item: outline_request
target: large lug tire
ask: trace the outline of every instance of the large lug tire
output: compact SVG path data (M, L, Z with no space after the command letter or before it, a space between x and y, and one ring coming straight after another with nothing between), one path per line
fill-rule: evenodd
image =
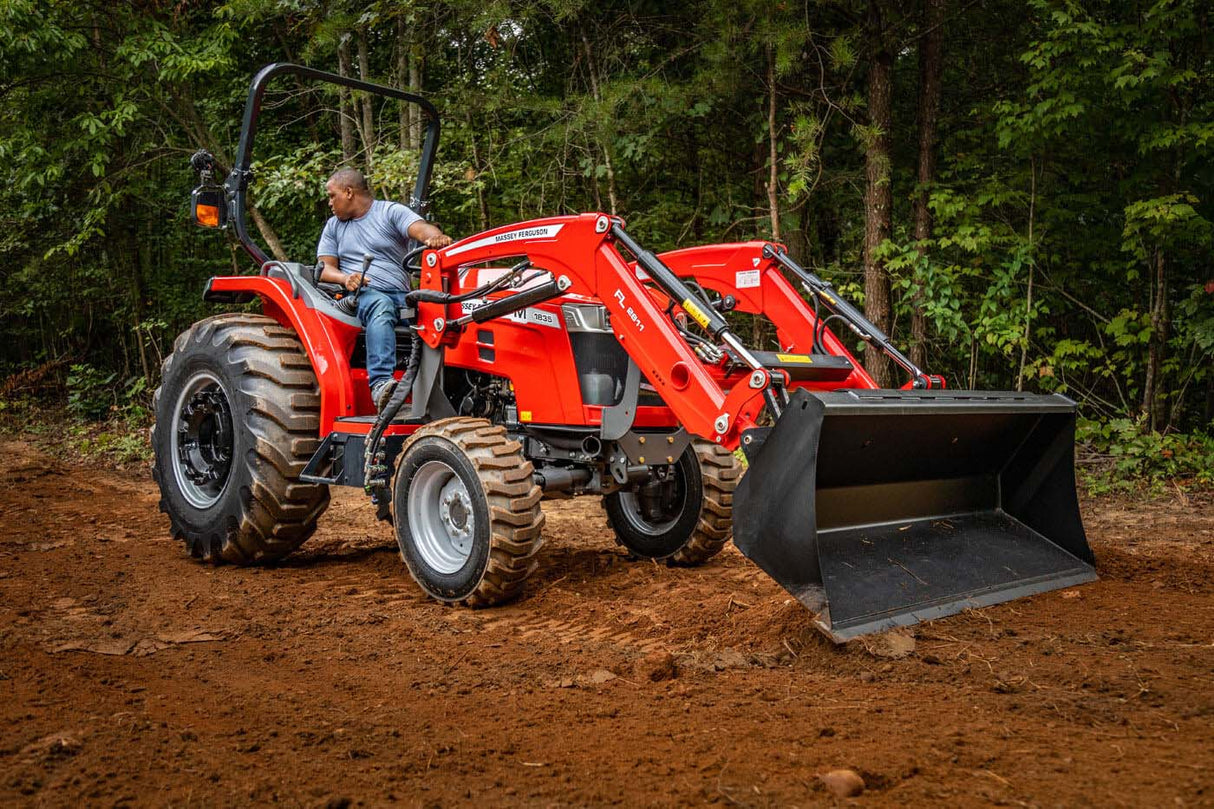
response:
M393 498L394 523L401 555L412 577L428 595L440 601L475 607L497 604L515 597L536 566L535 555L541 545L544 516L541 506L542 490L533 482L533 466L523 455L520 443L508 437L504 428L482 419L458 417L436 421L419 429L403 448L396 475Z
M732 537L732 498L741 472L737 459L727 450L703 439L695 439L673 467L673 477L661 517L656 519L643 508L638 490L620 490L603 498L608 521L619 543L636 556L665 561L669 564L688 566L701 564L719 552Z
M169 516L172 534L183 541L191 555L206 562L245 564L272 561L286 556L310 537L329 502L328 486L299 483L298 478L319 443L319 395L314 371L295 334L266 316L232 313L201 320L180 335L162 368L162 381L154 396L153 476L161 491L160 509Z

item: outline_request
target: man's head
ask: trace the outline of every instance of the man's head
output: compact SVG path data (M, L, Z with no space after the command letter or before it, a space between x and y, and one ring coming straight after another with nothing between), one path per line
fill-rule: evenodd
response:
M335 171L326 183L326 189L330 209L337 218L343 221L360 216L365 212L372 198L369 186L363 174L355 169L347 167Z

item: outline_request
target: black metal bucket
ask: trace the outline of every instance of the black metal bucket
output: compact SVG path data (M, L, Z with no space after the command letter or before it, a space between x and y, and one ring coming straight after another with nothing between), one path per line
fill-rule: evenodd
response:
M1060 395L934 391L846 391L818 394L797 390L774 428L752 431L743 440L751 463L734 496L734 541L742 551L816 615L817 626L837 641L1097 579L1078 509L1073 458L1075 403Z

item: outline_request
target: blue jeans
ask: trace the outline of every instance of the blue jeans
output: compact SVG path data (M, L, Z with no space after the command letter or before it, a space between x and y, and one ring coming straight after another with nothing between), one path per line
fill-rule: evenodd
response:
M372 388L379 382L393 377L396 364L396 339L395 328L399 321L399 308L405 305L406 292L402 290L388 292L366 287L359 293L357 315L365 330L366 352L366 365L370 384Z

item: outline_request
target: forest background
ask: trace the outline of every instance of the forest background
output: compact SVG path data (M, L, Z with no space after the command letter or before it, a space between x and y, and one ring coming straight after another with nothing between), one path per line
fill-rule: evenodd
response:
M78 434L88 419L144 426L161 361L179 330L214 310L200 298L207 277L256 269L232 241L189 224L190 153L205 147L229 167L250 77L265 63L286 60L410 89L434 100L444 122L429 216L455 237L536 216L603 210L619 214L649 250L771 237L858 303L924 366L954 387L1062 392L1081 403L1080 454L1092 487L1208 483L1214 479L1214 78L1209 5L1203 0L1072 2L1065 0L814 0L810 2L361 2L310 0L0 1L0 408L28 413L47 402L65 401ZM269 92L256 147L251 213L263 241L279 256L311 262L326 209L322 182L343 161L367 170L378 196L408 201L416 171L420 118L353 93L286 80ZM146 451L142 431L93 432L135 454ZM879 382L903 382L880 356L864 358ZM760 325L747 324L757 342L773 339Z

